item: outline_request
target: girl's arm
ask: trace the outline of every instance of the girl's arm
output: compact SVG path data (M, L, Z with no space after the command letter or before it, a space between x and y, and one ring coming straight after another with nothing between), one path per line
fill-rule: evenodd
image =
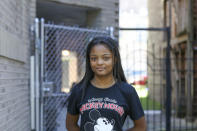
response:
M134 127L127 130L128 131L146 131L146 125L145 118L143 117L139 118L141 119L135 120L134 121Z
M66 121L66 127L68 131L80 131L80 129L78 125L77 125L79 117L79 115L71 115L71 114L67 112Z

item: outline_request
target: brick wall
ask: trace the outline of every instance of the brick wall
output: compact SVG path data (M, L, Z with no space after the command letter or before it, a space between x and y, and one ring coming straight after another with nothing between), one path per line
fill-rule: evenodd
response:
M30 26L33 22L35 15L35 0L2 0L0 3L0 131L30 131L30 105L29 98L30 100L29 93L29 72L30 38Z

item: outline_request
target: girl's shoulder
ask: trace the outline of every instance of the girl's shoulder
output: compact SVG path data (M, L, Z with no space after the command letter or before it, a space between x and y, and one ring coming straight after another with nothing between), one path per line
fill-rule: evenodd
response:
M133 86L126 82L118 82L118 86L121 91L127 94L129 93L129 94L133 92L135 92L135 88Z
M82 87L81 84L77 83L79 84L75 84L71 89L70 92L75 93L80 93L82 91Z
M118 82L118 85L125 88L135 88L127 82L121 81L122 82Z
M70 90L68 100L68 101L72 100L70 101L77 100L75 101L80 101L82 94L82 89L79 84L76 84L73 86L72 87Z

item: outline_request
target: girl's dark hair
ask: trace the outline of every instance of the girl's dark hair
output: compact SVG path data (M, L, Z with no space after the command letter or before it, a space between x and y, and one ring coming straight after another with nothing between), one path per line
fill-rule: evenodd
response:
M82 97L81 101L83 99L85 94L86 88L88 88L89 84L90 84L90 80L94 77L94 73L91 68L90 63L90 52L92 48L93 47L100 44L105 45L112 53L114 60L113 75L117 82L122 82L120 81L127 82L127 81L125 77L121 63L121 60L118 47L118 42L110 37L102 36L98 36L100 37L94 37L90 42L87 47L86 52L86 69L85 74L81 81L78 83L78 87L81 87L82 89Z

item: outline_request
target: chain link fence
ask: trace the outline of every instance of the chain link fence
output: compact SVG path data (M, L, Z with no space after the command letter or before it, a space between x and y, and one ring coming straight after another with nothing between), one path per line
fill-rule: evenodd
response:
M78 81L82 78L85 72L85 50L88 43L93 37L98 36L109 35L108 31L102 31L89 29L85 29L73 27L61 26L63 25L44 24L44 35L45 39L44 54L44 79L46 87L43 96L43 125L44 131L61 131L65 130L66 106L66 101L70 90L73 84Z
M44 30L43 35L38 36L39 32L38 30L36 36L35 59L36 66L35 71L35 87L36 89L35 98L36 103L35 107L36 116L32 122L36 122L31 125L36 125L36 130L47 131L66 131L65 124L67 98L71 89L75 83L81 80L85 72L85 50L88 43L93 37L97 36L110 35L107 30L103 31L58 25L48 24L42 24L40 34L42 34L42 27ZM129 78L129 74L136 73L131 71L139 68L139 71L143 71L145 64L146 66L148 78L143 85L140 85L140 81L134 80L131 84L135 87L139 94L138 95L142 95L140 99L144 108L148 130L153 131L166 130L166 81L165 83L166 75L166 60L165 51L156 44L146 44L146 49L141 49L142 45L133 41L132 42L129 49L126 45L122 52L125 54L126 62L122 61L125 72L128 80L132 81L133 78ZM192 120L187 120L185 115L183 116L179 116L186 113L182 105L186 104L182 100L185 82L185 80L180 77L177 84L174 80L176 74L183 73L181 66L181 62L184 63L182 59L175 59L172 54L171 62L172 60L172 66L171 73L173 82L172 83L172 94L171 127L172 130L196 130L195 118L196 110L195 112L196 96L194 93L194 99L192 111L193 116L191 116ZM123 129L127 129L133 126L131 119L126 119ZM146 58L147 60L143 62L141 58ZM179 55L184 55L181 51ZM178 64L179 69L175 69ZM143 57L145 53L147 57ZM40 39L41 44L38 43ZM42 55L44 58L42 61ZM194 86L196 83L194 80ZM39 100L38 97L42 97ZM44 47L40 49L39 47ZM180 56L175 57L180 58ZM194 87L194 92L196 91Z

